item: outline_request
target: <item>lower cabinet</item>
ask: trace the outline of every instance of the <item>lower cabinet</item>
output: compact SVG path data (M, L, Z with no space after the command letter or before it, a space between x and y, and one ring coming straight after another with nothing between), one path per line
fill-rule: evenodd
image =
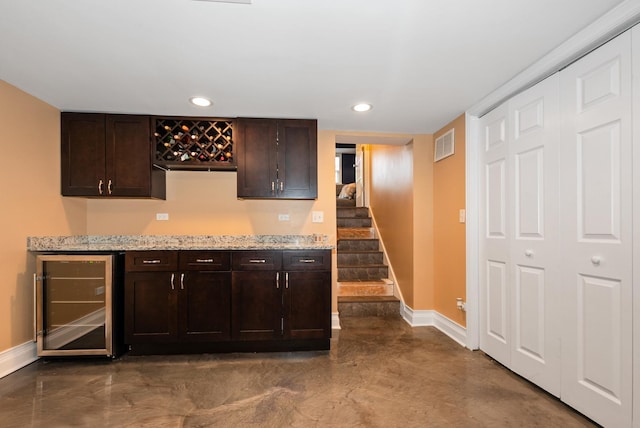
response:
M331 250L239 251L185 251L130 251L125 254L125 341L134 353L208 352L328 349L331 330Z

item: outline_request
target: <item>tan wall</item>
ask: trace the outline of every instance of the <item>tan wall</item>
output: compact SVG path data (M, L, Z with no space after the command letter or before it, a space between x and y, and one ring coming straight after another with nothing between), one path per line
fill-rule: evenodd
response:
M128 234L160 235L192 234L196 235L251 234L326 234L334 246L336 241L334 161L335 151L335 133L330 131L320 131L318 137L318 199L314 201L268 200L237 200L236 172L206 172L172 171L167 173L167 197L166 201L148 200L89 200L87 204L87 233L94 235ZM324 211L324 223L311 223L312 211ZM156 221L156 213L169 213L169 221ZM289 222L278 222L278 214L289 214ZM338 310L335 296L333 302L333 312ZM334 274L334 297L336 275Z
M434 245L436 249L434 256L435 310L445 316L463 326L467 325L465 313L456 308L456 298L460 297L466 300L466 289L465 224L459 222L459 210L465 208L465 116L462 115L433 135L436 138L454 127L455 143L455 154L434 164L434 209L433 218L435 226L434 231Z
M414 243L413 206L413 157L412 144L402 146L370 145L371 169L371 180L370 207L387 251L387 255L395 273L397 282L405 302L410 307L414 308L414 254L413 247Z
M59 110L25 93L3 81L0 81L0 142L5 158L0 173L0 203L3 207L0 213L0 222L3 226L2 241L0 248L0 352L27 342L33 337L32 326L32 274L34 270L34 260L26 251L26 236L86 234L86 200L60 197L60 131Z
M413 178L413 200L414 240L413 244L414 268L414 303L411 309L418 310L428 310L434 308L434 232L437 228L433 216L434 211L433 190L433 137L429 135L421 135L415 137L412 144L414 157Z

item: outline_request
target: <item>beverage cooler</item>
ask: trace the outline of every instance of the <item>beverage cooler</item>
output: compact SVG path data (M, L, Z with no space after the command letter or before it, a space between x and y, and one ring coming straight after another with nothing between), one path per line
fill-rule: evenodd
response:
M122 290L123 286L122 267L122 254L74 254L36 255L36 272L34 276L34 339L37 343L37 356L100 356L115 357L122 352Z

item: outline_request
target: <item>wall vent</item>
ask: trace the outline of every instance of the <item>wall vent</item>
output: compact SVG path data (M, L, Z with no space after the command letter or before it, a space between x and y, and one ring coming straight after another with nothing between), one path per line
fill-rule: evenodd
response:
M444 134L435 140L434 157L434 163L454 154L454 129L452 128Z

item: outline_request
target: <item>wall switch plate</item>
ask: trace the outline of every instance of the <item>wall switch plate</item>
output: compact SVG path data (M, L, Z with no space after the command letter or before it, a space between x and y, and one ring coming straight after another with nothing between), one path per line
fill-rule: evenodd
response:
M160 220L164 221L169 220L169 214L167 213L157 213L156 216L156 220Z
M459 212L459 222L461 223L465 223L466 219L466 210L464 209L460 209Z
M278 216L278 220L281 221L289 221L290 219L289 214L279 214Z
M313 211L312 214L312 222L315 223L323 223L324 221L324 215L323 211Z

